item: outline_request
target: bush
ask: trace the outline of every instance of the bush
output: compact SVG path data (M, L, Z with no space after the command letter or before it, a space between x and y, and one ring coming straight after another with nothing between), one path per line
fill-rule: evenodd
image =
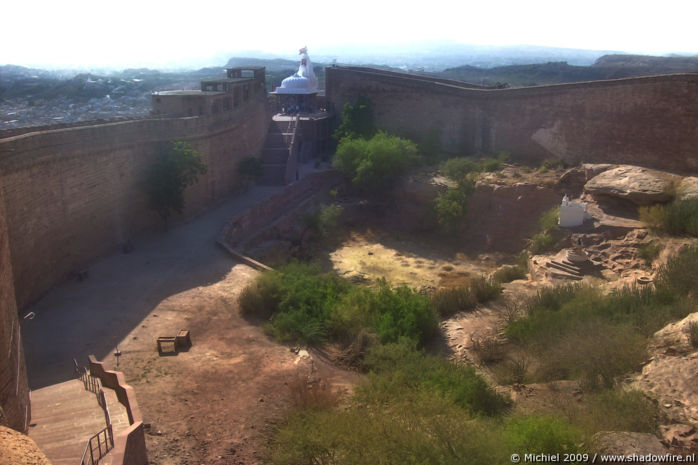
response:
M459 183L464 181L469 173L479 171L477 163L470 158L458 157L447 159L440 167L440 171L444 174L443 175L452 180Z
M343 212L343 208L339 205L325 205L323 204L317 209L305 215L304 222L307 229L312 231L321 237L327 237L330 233L336 229L340 217Z
M363 407L358 405L348 409L331 411L309 411L293 414L279 430L267 453L267 462L274 465L321 464L327 465L338 464L368 465L381 464L427 465L460 465L465 463L476 465L507 464L509 452L499 445L496 426L486 420L470 418L449 402L440 398L423 396L415 399L395 401L386 406Z
M697 292L698 288L698 246L692 246L682 250L675 256L669 259L665 265L660 268L655 283L658 289L684 296Z
M338 303L329 319L328 325L336 337L346 340L353 340L363 328L371 328L382 343L395 342L403 337L421 344L425 343L438 330L438 320L429 298L414 291L404 286L394 288L383 279L378 282L377 289L354 288L344 295L343 299Z
M560 418L551 416L545 416L539 417L531 416L529 417L516 417L509 420L505 428L505 441L511 449L521 454L541 454L573 453L579 451L579 445L585 439L581 432Z
M371 137L375 134L376 130L372 108L370 100L364 97L359 97L355 104L347 103L344 106L340 124L334 132L333 137L338 140L345 138L358 138L367 139Z
M493 281L497 283L507 283L516 280L521 279L525 279L527 274L527 270L523 266L519 265L504 265L494 272L492 276Z
M473 339L471 342L471 349L475 354L480 362L481 363L487 365L497 362L503 359L504 355L503 347L500 341L493 337L485 337L487 338Z
M477 301L481 303L494 299L501 294L502 288L500 284L490 279L481 276L473 279L470 284L471 290Z
M390 188L396 180L410 168L419 164L420 160L416 145L411 141L380 132L370 139L346 138L341 139L334 158L333 165L357 187L367 192L377 192Z
M437 217L438 222L448 230L453 230L457 229L464 219L467 211L467 203L468 197L474 189L473 182L465 181L456 188L450 188L436 197L434 207Z
M532 236L530 244L528 248L531 254L535 255L543 253L549 251L555 243L554 238L548 233L539 233Z
M271 315L271 319L265 329L278 340L305 343L316 343L325 339L327 335L326 322L340 296L346 292L348 285L332 273L322 273L318 266L293 263L280 268L278 272L265 272L250 286L242 293L239 299L242 314L266 316Z
M662 230L673 235L687 235L698 237L698 198L692 198L688 199L675 201L667 205L656 205L639 208L639 219L652 228Z
M420 391L430 395L437 394L473 414L490 416L506 412L510 406L510 400L503 397L490 388L483 378L479 376L473 367L454 363L417 351L408 341L402 340L397 343L378 346L371 350L365 360L365 367L371 371L371 383L358 389L359 399L365 402L369 399L380 402L385 402L403 395L406 389L412 392Z
M659 413L656 404L639 391L625 391L607 390L591 396L588 400L588 404L578 416L576 422L591 434L601 431L624 431L653 433L657 430Z
M159 154L154 164L150 166L146 173L146 190L148 197L148 207L156 212L161 218L166 228L168 219L173 212L182 213L185 201L184 194L187 187L195 183L199 176L206 173L206 165L201 155L186 142L182 141L176 141L161 146L158 150Z
M447 318L458 312L471 310L475 308L477 304L477 300L471 291L469 287L459 286L460 287L440 289L433 293L431 297L436 312L443 318Z

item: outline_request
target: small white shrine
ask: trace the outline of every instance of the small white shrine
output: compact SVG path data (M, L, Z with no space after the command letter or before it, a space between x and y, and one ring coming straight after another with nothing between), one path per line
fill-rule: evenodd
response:
M309 56L307 52L307 47L303 47L298 51L301 56L300 64L297 72L283 80L280 86L271 93L277 95L277 102L278 110L283 114L310 113L317 111L317 104L316 99L318 92L318 82Z
M587 202L570 201L567 195L565 195L562 200L559 217L559 227L573 227L582 225L585 220L591 217L587 211Z

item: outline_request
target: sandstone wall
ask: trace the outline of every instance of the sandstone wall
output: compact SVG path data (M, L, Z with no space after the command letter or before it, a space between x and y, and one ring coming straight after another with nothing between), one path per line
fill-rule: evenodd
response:
M5 198L17 302L20 308L29 304L72 270L83 268L96 258L117 247L139 231L159 224L159 218L146 207L147 200L143 189L145 172L154 161L159 143L174 140L186 140L203 155L208 166L208 173L187 190L185 212L176 221L193 215L239 187L236 164L241 158L259 153L269 122L265 96L259 96L238 109L213 116L202 117L136 120L30 133L0 140L0 180Z
M0 425L5 425L21 432L26 432L30 414L29 405L29 391L20 329L15 301L13 277L10 259L10 253L8 241L8 231L4 214L2 193L0 190Z
M438 133L444 148L455 153L497 153L504 150L509 151L514 157L536 161L553 156L563 157L567 162L626 163L677 171L698 171L698 74L671 75L511 89L490 89L464 88L442 80L432 82L397 73L384 73L365 68L330 67L326 69L326 94L334 109L340 112L344 104L363 96L371 99L378 127L395 133L420 138L431 132Z

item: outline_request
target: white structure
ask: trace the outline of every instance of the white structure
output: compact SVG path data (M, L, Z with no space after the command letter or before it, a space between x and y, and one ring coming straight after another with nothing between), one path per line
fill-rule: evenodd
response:
M559 227L573 227L582 225L585 219L591 218L587 211L587 203L583 202L570 201L567 195L565 195L562 200L559 217Z
M301 58L300 66L297 72L293 75L284 79L279 87L276 88L274 92L277 94L314 94L318 92L318 85L311 61L307 53L307 47L303 47L299 51Z

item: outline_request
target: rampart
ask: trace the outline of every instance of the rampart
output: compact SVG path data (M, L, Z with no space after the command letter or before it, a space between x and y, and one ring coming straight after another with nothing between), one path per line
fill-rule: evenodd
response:
M7 226L5 222L2 193L0 190L0 425L8 426L20 432L26 432L30 416L29 392L21 333L15 301L13 277L11 265Z
M144 184L145 172L157 157L157 148L163 141L186 140L205 157L209 171L186 191L185 211L175 221L190 217L239 187L237 164L243 157L257 154L261 148L269 122L265 96L260 94L234 110L210 116L177 118L141 119L26 133L0 140L0 187L4 193L17 304L22 309L72 271L82 269L98 257L122 244L141 230L159 225L159 219L147 206Z
M326 71L326 96L336 111L340 112L345 103L354 101L362 95L371 101L378 126L388 131L421 139L433 134L438 135L443 148L448 151L461 154L510 152L513 157L525 160L536 161L553 156L560 157L571 163L627 163L668 170L688 172L698 169L698 74L680 74L522 88L498 89L468 88L442 80L356 67L328 67Z
M103 363L97 361L95 356L89 355L89 370L91 375L99 378L103 386L114 390L118 400L126 409L130 426L114 438L114 447L107 457L107 465L144 465L148 463L143 420L141 412L138 406L133 388L125 383L123 373L104 369Z

